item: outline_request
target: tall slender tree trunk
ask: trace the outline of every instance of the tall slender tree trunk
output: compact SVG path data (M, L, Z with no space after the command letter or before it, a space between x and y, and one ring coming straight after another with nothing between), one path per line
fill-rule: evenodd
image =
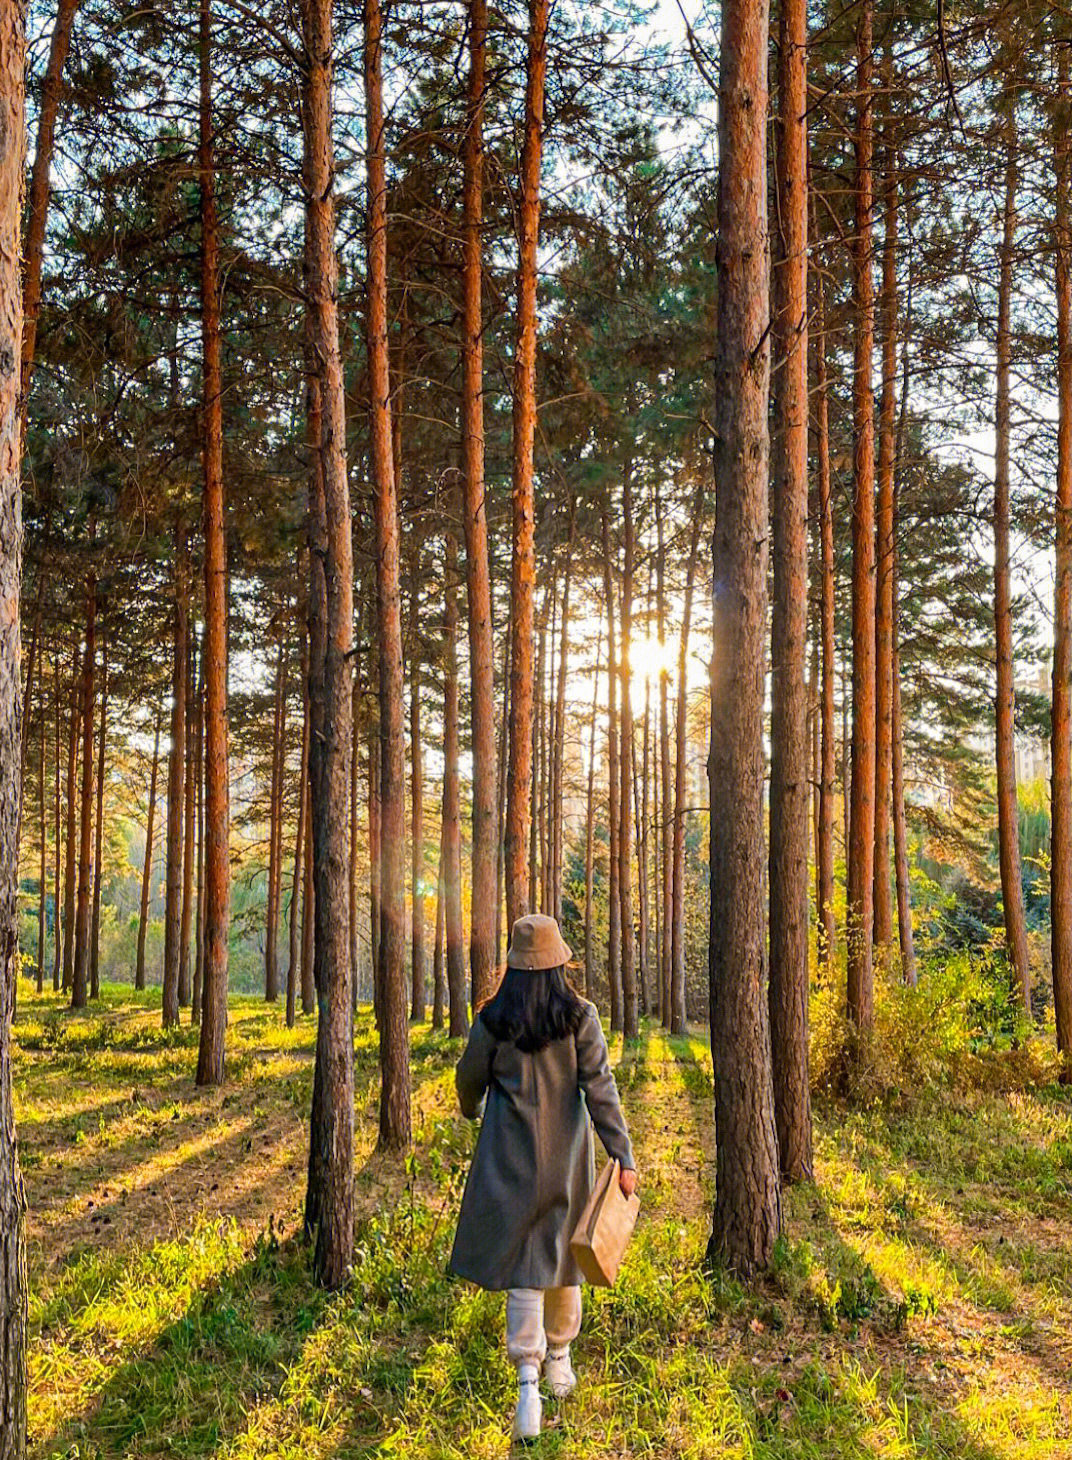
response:
M686 1024L686 972L685 917L686 871L685 857L686 775L688 692L688 656L694 587L704 513L704 490L702 482L696 489L684 595L677 670L677 699L675 719L675 765L673 803L671 972L669 1002L669 1029L674 1034L684 1033ZM670 815L668 802L664 815Z
M670 1020L673 948L674 891L673 835L671 831L671 773L669 719L669 672L663 658L666 638L666 601L663 512L657 479L655 505L657 528L657 590L658 641L660 648L659 702L659 774L656 785L661 786L656 817L661 853L657 863L660 883L661 933L658 952L659 978L659 1018L664 1027L669 1028ZM695 570L695 557L693 557L685 587L687 594L691 594L691 580Z
M19 278L20 220L25 148L24 91L26 52L23 6L8 5L0 18L0 349L5 368L0 376L0 1417L0 1460L23 1460L27 1443L27 1294L25 1197L16 1136L12 1089L11 1023L15 1004L19 959L18 932L18 831L22 745L20 588L23 545L18 373L15 367L23 331L22 302Z
M875 814L875 480L872 363L874 336L874 288L872 274L873 149L873 101L872 68L874 0L863 0L857 24L857 108L853 293L854 343L853 384L854 455L852 537L852 740L847 889L847 1012L856 1029L864 1034L872 1029L874 1013L873 966L873 885Z
M763 713L767 603L768 331L769 272L765 163L769 18L767 0L725 0L722 16L719 125L718 249L715 421L716 528L714 542L714 639L710 770L711 818L710 996L716 1127L716 1189L709 1257L748 1277L768 1265L782 1226L766 1002L764 998Z
M316 1010L315 948L315 916L316 888L314 872L314 832L312 822L312 781L316 766L316 755L310 742L309 765L304 789L305 803L305 833L303 843L302 888L301 961L300 985L302 1014L310 1015Z
M900 657L897 607L898 601L898 555L895 547L892 569L894 601L892 656L893 683L891 711L892 733L891 783L899 939L903 982L911 987L916 987L917 977L913 930L904 785L904 740L900 676Z
M381 924L379 946L381 1096L379 1138L381 1148L406 1148L411 1140L407 979L405 975L404 864L405 852L404 793L403 675L399 575L399 525L391 446L387 309L387 203L382 83L382 18L380 0L364 0L365 40L364 53L368 184L367 343L370 406L371 466L374 491L379 630L379 674L381 767L380 850L381 882Z
M1017 225L1018 141L1015 104L1011 97L1006 102L1005 144L1006 148L1003 231L1000 249L996 354L994 520L994 605L996 673L995 742L1000 870L1007 953L1024 1010L1030 1010L1031 982L1022 886L1015 758L1015 704L1010 556L1011 308Z
M444 1027L447 998L447 986L445 972L445 908L444 885L444 840L441 827L437 880L436 917L433 953L433 1007L432 1030L440 1030Z
M459 766L459 701L457 655L457 604L456 600L457 548L453 532L446 532L446 554L444 572L445 621L443 646L444 696L443 734L444 738L443 819L446 958L449 999L449 1033L451 1037L463 1037L468 1031L462 910Z
M528 910L525 870L525 840L531 812L533 693L533 603L535 572L534 444L536 423L537 267L549 0L529 0L529 17L524 137L521 161L517 290L517 338L513 386L513 516L511 585L512 635L509 722L510 747L505 836L505 882L508 925Z
M303 700L303 723L300 758L295 840L289 923L289 955L287 981L286 1022L288 1028L295 1027L301 958L301 904L305 856L308 761L309 718L307 685L308 633L303 629L300 653L300 676Z
M273 716L271 780L269 815L269 841L266 898L265 967L265 997L267 1002L276 1002L279 995L278 943L282 850L282 791L285 755L286 700L287 688L287 641L285 620L280 620Z
M183 878L183 842L187 674L187 659L189 644L189 560L185 525L179 522L175 531L172 682L170 737L168 765L166 840L166 876L162 1013L164 1028L177 1023L179 1018L179 986L181 951L181 909Z
M380 960L381 902L380 895L381 875L380 848L381 844L380 821L380 783L379 731L376 724L370 725L367 752L368 772L367 820L370 868L369 898L370 939L372 956L374 1009L377 1027L380 1019L380 991L379 974Z
M61 900L61 826L61 778L62 732L60 658L58 650L54 656L53 670L55 735L54 818L54 860L53 867L54 881L53 904L53 959L52 982L53 992L59 992L62 975Z
M87 583L86 598L86 635L81 688L82 710L82 768L78 886L75 920L74 964L72 986L72 1008L83 1008L87 1005L88 986L90 915L93 860L94 714L95 684L95 629L97 588L95 574L91 572Z
M197 873L196 896L195 951L191 1007L191 1024L197 1027L200 1022L203 999L205 938L205 821L204 774L205 743L204 677L201 673L195 723L197 740L195 768L197 835ZM204 656L202 643L202 666Z
M155 722L153 757L152 761L147 812L145 844L141 885L135 980L135 988L142 991L146 986L145 949L152 879L154 826L156 807L160 738L160 716L158 711Z
M332 0L301 0L303 44L302 90L305 156L306 295L312 353L321 389L320 481L323 493L324 550L321 562L324 584L323 662L319 667L323 696L322 734L311 791L311 829L314 848L318 1023L305 1228L315 1235L313 1274L323 1287L335 1289L348 1279L353 1261L353 1155L354 1121L352 976L350 955L348 809L353 748L352 709L353 569L350 494L347 474L344 388L337 308L338 274L335 240L332 41Z
M1055 544L1056 562L1051 737L1051 955L1057 1046L1064 1058L1063 1075L1066 1082L1072 1078L1072 223L1068 190L1072 187L1072 154L1069 136L1070 115L1069 46L1064 35L1057 42L1058 94L1054 113L1053 138L1056 208L1054 233L1057 324L1058 453L1055 500Z
M507 760L509 747L509 703L510 693L509 666L511 662L513 619L511 610L504 636L500 681L502 685L502 710L498 740L497 793L495 952L495 967L502 967L503 914L505 902L505 837Z
M78 643L76 639L72 657L66 781L66 813L63 936L63 968L62 989L67 992L73 984L75 912L77 879L77 757L80 723L80 695L78 681Z
M48 725L43 689L43 678L42 674L42 690L39 696L39 716L40 720L38 769L39 777L39 853L38 928L36 970L36 993L42 994L44 986L44 967L46 932L46 883L47 841L46 818L46 744Z
M90 955L90 992L93 999L100 997L100 927L103 866L104 785L105 781L109 679L108 637L106 627L102 622L102 659L100 717L97 752L96 793L93 869L92 920Z
M550 823L551 839L551 859L550 880L551 914L558 922L562 921L562 884L564 872L564 754L570 615L570 593L573 561L574 519L571 511L571 523L564 570L563 599L559 638L559 659L556 686L556 696L551 747L552 769L552 799Z
M608 904L608 977L611 1023L612 1030L621 1030L623 1026L622 972L622 922L621 918L619 838L620 832L619 798L620 786L617 700L619 684L615 633L614 586L608 514L605 508L601 520L603 555L604 590L607 609L608 631L608 829L609 851Z
M463 187L464 237L462 316L462 429L464 501L463 508L466 550L473 776L472 814L470 966L474 1007L490 995L494 984L496 887L496 760L493 667L493 632L484 467L482 264L484 136L483 132L486 84L487 0L469 0L469 57Z
M195 862L197 854L196 824L197 786L195 765L198 751L199 735L197 722L202 688L198 675L199 656L196 630L191 630L187 659L183 853L182 905L180 918L178 995L180 1007L190 1007L192 1000L191 977L191 946L192 942L195 880Z
M59 0L42 84L35 151L28 192L25 235L22 251L24 261L23 286L24 313L21 341L20 427L24 434L36 346L37 327L42 298L42 273L50 188L50 173L59 108L63 93L63 74L79 0Z
M600 660L602 645L602 618L600 618L593 675L593 690L589 747L586 806L585 848L584 974L584 995L590 999L594 986L593 934L594 862L594 834L595 812L594 797Z
M637 979L639 1013L644 1016L648 1011L647 999L650 944L650 882L649 837L651 734L651 679L646 677L644 712L641 731L641 760L638 768L635 739L633 750L633 786L637 856L638 919L639 923Z
M893 637L894 632L893 559L895 548L894 496L895 488L898 290L897 285L898 209L897 159L892 117L886 123L884 210L881 299L881 391L879 415L876 538L876 755L873 943L887 957L893 938L890 849L892 753ZM892 72L888 49L883 68L883 90L889 98L892 87Z
M361 964L360 949L359 903L360 899L358 862L360 827L360 809L359 800L360 778L361 696L360 660L355 653L352 693L352 738L350 772L349 880L348 885L350 951L353 1013L357 1012Z
M199 1054L196 1079L199 1086L224 1082L230 901L227 667L228 663L227 620L228 588L222 444L223 440L217 221L212 96L211 0L200 0L199 66L200 70L199 174L201 213L201 282L203 385L203 447L204 629L203 648L205 763L205 941Z
M625 1039L635 1039L639 1033L635 935L633 919L631 822L632 814L632 760L634 749L631 685L631 639L633 584L634 530L632 504L632 459L626 461L622 482L623 556L620 659L621 695L620 797L619 866L619 895L621 900L623 1029Z
M411 766L411 994L410 1017L415 1022L423 1022L426 1012L425 903L424 884L425 846L424 821L424 774L421 705L421 658L418 640L419 571L414 574L410 605L410 744ZM476 982L474 973L474 1005L477 999Z
M836 789L835 650L835 600L834 547L825 329L825 291L821 273L816 275L816 330L816 451L820 536L820 633L821 643L819 804L816 859L819 963L829 978L834 967L836 932L834 901L834 828Z
M542 758L545 697L545 676L548 621L555 595L556 578L554 568L551 579L545 590L537 627L537 645L533 697L531 772L529 834L528 909L546 911L540 900L540 857L542 818L541 794L544 784Z
M808 825L809 797L806 663L808 602L808 415L807 288L808 228L807 159L807 0L780 0L778 106L775 132L777 197L772 312L772 348L779 365L775 375L771 477L773 492L773 575L769 888L769 1006L775 1116L782 1178L793 1183L812 1176L812 1138L808 1054Z

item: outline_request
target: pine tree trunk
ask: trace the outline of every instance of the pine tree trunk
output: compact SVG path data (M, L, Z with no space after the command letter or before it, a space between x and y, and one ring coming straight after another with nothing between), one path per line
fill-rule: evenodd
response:
M54 992L59 992L62 975L61 884L62 837L61 788L62 731L60 659L58 651L54 659L53 672L55 723L54 831L53 952L52 988Z
M20 427L24 434L35 354L37 326L42 298L42 272L50 189L50 175L59 107L63 92L63 74L79 0L59 0L45 72L42 80L35 152L28 191L25 236L22 251L24 261L23 290L24 313L21 341Z
M381 896L379 952L381 1094L379 1140L380 1148L406 1149L411 1141L407 980L405 974L404 864L405 859L403 681L399 572L399 526L391 447L387 305L387 218L381 54L382 22L380 0L364 0L365 40L364 54L368 189L367 342L370 405L371 467L374 492L379 631L379 664L381 779L380 838Z
M300 677L303 701L303 723L299 772L295 841L288 934L289 940L289 955L287 979L286 1022L288 1028L293 1028L296 1019L301 953L300 933L302 917L301 912L305 842L307 834L306 821L309 722L307 682L308 642L307 632L303 630L300 653Z
M551 579L545 590L537 627L537 648L533 695L532 738L529 833L528 909L546 911L540 897L540 858L542 819L541 793L544 783L542 758L545 699L545 681L547 628L555 593L556 576L554 564Z
M22 745L20 691L20 585L23 536L20 450L18 354L23 325L18 270L25 139L24 82L26 55L23 6L8 5L0 18L0 351L5 366L0 387L0 1417L0 1460L22 1460L27 1446L27 1296L25 1196L18 1154L13 1103L11 1030L19 962L18 929L18 831Z
M496 831L496 900L495 923L495 967L501 968L503 960L503 915L505 904L505 847L506 779L509 743L509 704L510 692L509 667L511 662L513 618L511 610L504 637L500 681L502 685L502 710L498 740Z
M1056 209L1054 230L1057 331L1058 452L1055 500L1055 546L1056 562L1051 737L1051 955L1057 1047L1063 1058L1064 1081L1072 1080L1072 222L1070 218L1069 189L1072 184L1072 156L1069 139L1070 97L1068 41L1062 37L1057 44L1058 96L1054 112L1053 138Z
M204 764L205 753L204 676L202 671L195 721L197 734L195 772L196 788L197 836L197 867L195 953L191 1008L191 1026L199 1026L203 1001L205 937L205 826ZM202 666L204 661L204 651L202 643Z
M524 845L531 812L533 697L533 602L535 575L534 447L536 422L537 266L549 0L529 0L529 17L524 136L521 162L517 288L517 339L513 386L513 515L511 589L512 635L509 719L510 747L505 833L505 884L508 927L527 910Z
M671 993L673 960L674 872L673 850L675 839L671 831L671 773L669 719L669 672L662 659L666 636L666 604L663 513L656 483L656 513L658 540L657 583L658 638L660 647L659 706L659 775L656 786L661 785L656 818L661 854L658 863L660 880L661 934L659 942L659 1017L664 1028L669 1028L671 1015ZM693 555L685 588L687 596L691 594L691 580L696 568Z
M873 926L875 947L887 957L893 938L890 850L892 754L893 631L894 608L892 563L895 549L894 524L894 485L896 428L898 290L897 285L897 160L890 119L887 124L881 300L882 320L881 361L882 378L879 414L876 539L876 740L874 906ZM882 78L885 91L889 97L892 81L888 49Z
M809 797L806 663L808 600L808 418L807 285L808 234L807 161L807 0L781 0L779 22L779 108L775 131L777 203L774 246L771 346L779 366L775 374L771 476L773 492L773 574L769 886L769 1008L775 1114L781 1175L789 1183L812 1179L812 1139L808 1055L808 841Z
M684 1034L686 1023L685 898L686 886L685 844L687 723L688 702L687 697L688 655L694 584L699 553L700 534L704 517L704 491L702 481L696 490L683 604L683 612L678 652L676 713L675 718L675 766L673 799L671 973L669 1005L669 1027L672 1034ZM664 815L670 816L669 801Z
M355 653L352 692L352 735L350 771L350 801L348 902L351 973L351 1000L353 1012L357 1013L361 964L360 949L359 902L360 897L358 864L360 825L359 791L360 787L361 684L360 675L360 660Z
M994 520L995 561L994 574L994 603L996 670L995 742L1000 870L1007 954L1024 1010L1029 1010L1031 983L1022 886L1015 758L1015 703L1010 555L1011 307L1017 224L1018 148L1015 102L1007 100L1005 189L1002 240L1000 250L996 356Z
M178 996L180 1007L189 1007L192 1002L191 975L191 950L194 904L195 859L197 854L196 825L196 797L197 785L195 765L199 738L197 722L201 686L198 676L199 655L196 631L192 631L188 648L186 694L183 861L182 902L180 919Z
M204 562L204 609L205 859L205 939L199 1055L196 1080L200 1086L224 1082L230 899L227 669L228 665L227 616L228 588L222 444L223 433L218 270L218 242L212 102L211 0L200 0L200 106L199 175L201 210L201 302L202 310L204 473L203 508Z
M315 955L315 915L316 887L314 877L314 832L312 822L312 779L315 769L315 756L310 743L309 766L306 777L304 793L305 817L305 833L303 841L301 950L300 986L302 1014L311 1015L316 1010Z
M102 623L102 659L100 720L95 793L96 797L93 868L92 920L90 952L90 995L95 1000L100 998L100 920L101 912L104 803L109 677L108 639L106 630ZM42 868L44 856L42 849Z
M183 829L187 683L189 566L185 526L180 521L175 530L172 685L170 737L168 768L166 837L166 875L162 1015L164 1028L177 1023L179 1018L179 976L181 945L181 908L183 873L182 839Z
M874 1014L873 963L873 887L875 812L875 481L872 364L874 337L874 288L872 275L873 137L871 60L873 47L874 0L864 0L857 28L857 109L853 294L854 340L853 387L854 454L852 540L852 732L849 837L847 857L847 1015L861 1033L871 1031Z
M369 728L369 737L367 754L368 768L367 821L370 868L369 897L370 937L373 975L373 1001L377 1028L380 1021L380 985L379 981L380 955L379 951L381 926L380 901L380 779L379 734L377 726L373 723Z
M559 659L556 684L556 695L551 748L552 769L551 780L552 788L550 822L551 848L550 889L550 913L560 924L562 919L562 884L564 872L564 834L563 819L564 797L564 754L570 613L570 598L574 537L574 518L571 511L571 522L564 569L563 599L559 637Z
M436 914L433 954L433 1007L432 1030L440 1030L444 1028L447 999L447 987L445 973L445 908L444 885L444 841L441 828L437 883Z
M891 724L892 734L891 785L899 940L903 982L913 988L917 983L917 970L915 957L909 872L907 828L905 811L903 746L904 742L900 678L900 658L898 624L898 555L895 547L892 569L894 604L892 655L892 685Z
M70 685L70 708L67 755L63 938L63 970L62 987L65 992L70 990L73 982L75 913L77 878L77 782L78 748L81 715L80 692L78 681L78 643L76 639L73 652Z
M26 657L25 687L22 693L22 702L25 708L24 715L29 716L29 707L32 706L43 608L43 597L46 575L38 571L33 621L28 653ZM21 846L22 805L21 800L22 790L25 786L29 734L28 730L29 718L24 718L21 737L19 782L20 790L19 827L19 845ZM46 521L43 555L46 562L48 551L48 524Z
M602 529L604 592L607 608L608 630L608 830L609 852L608 901L608 975L611 1027L614 1031L622 1030L623 1024L621 957L622 943L621 904L619 888L620 871L619 840L620 825L619 806L620 785L617 698L619 680L616 651L613 572L608 516L605 509L602 514Z
M421 723L421 658L418 640L418 582L419 574L415 574L411 590L410 615L410 743L411 765L411 997L410 1017L415 1022L423 1022L426 1016L426 990L424 865L425 859L424 830L424 774ZM476 980L474 971L474 1006L476 1002ZM471 964L476 968L471 943Z
M444 686L444 743L443 814L446 958L449 1001L449 1036L459 1038L468 1033L468 1027L462 910L459 767L459 698L456 644L457 638L457 606L456 602L457 548L453 532L446 532L446 557L444 569L445 620L443 650Z
M819 804L816 857L819 964L829 978L833 971L836 947L836 927L834 905L834 830L836 787L835 648L835 600L834 547L825 332L825 290L821 274L816 275L816 453L820 533L820 630L821 644Z
M641 733L641 763L638 769L635 739L633 750L633 787L637 857L638 916L639 922L637 987L639 1012L643 1016L649 1011L647 998L650 943L649 823L651 690L650 679L646 678L644 711Z
M301 0L303 45L302 90L305 156L306 293L310 342L321 389L320 483L322 488L324 543L320 562L324 585L323 659L318 671L323 695L321 739L311 786L311 822L315 880L316 988L319 1012L305 1225L307 1234L315 1232L313 1276L324 1288L335 1289L348 1280L353 1260L353 1158L354 1118L352 982L349 917L349 838L348 805L353 747L353 570L350 493L347 473L344 387L337 308L338 276L335 236L331 0Z
M160 716L158 711L155 723L153 760L151 769L146 828L145 850L142 873L135 981L135 988L142 991L146 986L145 948L150 902L153 860L153 841L156 804L160 738Z
M45 774L46 770L46 741L48 724L43 692L43 678L42 674L42 692L39 696L39 716L40 720L38 769L39 775L39 869L38 928L36 970L36 992L41 995L44 985L44 966L46 931L46 873L47 851ZM97 864L99 868L99 847ZM25 742L25 730L22 738Z
M618 846L619 864L619 893L621 904L623 1030L625 1039L635 1039L638 1034L638 999L636 979L635 933L633 919L631 826L632 810L632 760L634 745L631 691L631 637L633 582L634 533L632 506L632 461L627 459L623 475L622 513L623 517L623 561L621 615L621 638L619 668L621 684L620 759L621 788L619 809L620 825Z
M594 842L595 807L594 797L599 676L602 644L602 618L600 618L593 675L593 689L587 785L585 841L585 903L584 926L584 996L591 999L595 984L593 950Z
M767 337L769 273L765 172L766 66L769 15L766 0L726 0L722 14L719 128L720 156L715 418L716 531L714 541L714 641L710 770L711 826L710 998L717 1140L716 1190L709 1257L746 1277L767 1266L782 1227L766 1001L763 996L764 911L763 718L766 619L769 342Z
M493 992L495 968L496 850L496 760L493 663L493 629L484 472L482 262L485 75L487 24L487 0L468 0L469 65L463 183L464 233L462 320L462 430L464 498L463 515L466 549L473 775L472 815L470 964L473 1002L476 1007Z
M94 735L96 579L92 571L88 577L86 597L86 634L81 687L82 711L82 768L77 905L75 915L75 937L72 988L72 1008L84 1008L88 1000L88 979L93 842Z
M273 714L271 781L269 815L269 847L266 900L265 967L265 1000L275 1003L279 995L278 944L282 849L282 792L285 752L287 676L287 642L285 621L280 621Z

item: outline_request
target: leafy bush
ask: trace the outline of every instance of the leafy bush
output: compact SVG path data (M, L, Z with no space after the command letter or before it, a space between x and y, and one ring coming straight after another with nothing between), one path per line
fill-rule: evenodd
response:
M891 972L876 973L875 1027L871 1034L860 1036L847 1019L840 982L814 990L811 1003L811 1076L814 1089L859 1100L902 1097L951 1079L974 1084L973 1069L984 1077L987 1061L976 1058L989 1051L1003 1055L1006 1066L1016 1065L1019 1083L1046 1076L1038 1055L1024 1056L1030 1030L1017 1004L1006 963L1000 956L961 953L951 958L930 960L920 968L918 987L904 987Z

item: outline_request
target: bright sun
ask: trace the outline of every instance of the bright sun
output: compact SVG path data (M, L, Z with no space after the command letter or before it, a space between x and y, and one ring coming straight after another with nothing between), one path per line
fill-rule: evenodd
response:
M657 638L645 637L634 640L631 645L631 674L634 684L648 682L654 684L658 679L661 672L666 671L672 678L676 675L677 645L668 638L661 646Z

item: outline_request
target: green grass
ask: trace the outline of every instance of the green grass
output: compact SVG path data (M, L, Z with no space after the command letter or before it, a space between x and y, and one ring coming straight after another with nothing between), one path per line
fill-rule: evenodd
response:
M17 1031L16 1094L30 1211L32 1455L53 1460L121 1457L457 1457L506 1455L513 1378L502 1348L502 1299L451 1281L444 1270L473 1131L454 1111L451 1071L457 1047L421 1028L412 1039L417 1145L409 1163L375 1154L375 1035L364 1011L357 1032L357 1264L352 1288L330 1298L314 1289L298 1234L314 1031L311 1019L286 1032L278 1012L253 999L233 1000L227 1085L221 1093L195 1091L193 1032L160 1032L155 998L109 987L100 1009L75 1016L24 989ZM669 1039L649 1028L638 1047L612 1051L642 1165L644 1213L621 1280L613 1292L589 1293L576 1357L581 1386L567 1404L551 1406L536 1454L582 1460L622 1456L803 1460L908 1460L1059 1460L1072 1454L1072 1098L1057 1086L1002 1093L924 1091L913 1102L850 1110L822 1103L817 1110L817 1184L787 1193L787 1229L771 1276L754 1290L702 1269L712 1178L711 1064L702 1038Z

